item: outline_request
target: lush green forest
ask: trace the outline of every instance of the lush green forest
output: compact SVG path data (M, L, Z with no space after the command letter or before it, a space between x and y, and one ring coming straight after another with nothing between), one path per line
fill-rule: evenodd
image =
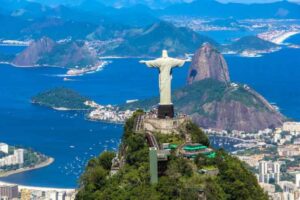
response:
M90 107L84 104L85 101L89 101L89 99L70 89L59 87L60 88L56 88L40 93L32 98L32 103L35 103L44 106L54 108L64 108L73 110L90 109Z
M76 198L79 200L114 199L134 199L139 200L143 199L152 200L160 199L164 200L183 199L189 200L194 199L198 199L200 193L204 192L208 200L219 200L228 199L233 200L237 199L258 200L268 200L267 196L259 186L255 177L245 166L241 161L222 150L216 150L216 158L209 158L201 154L193 160L189 160L175 155L173 151L166 165L166 170L160 175L158 183L153 185L150 184L149 165L149 149L144 135L133 132L135 118L142 113L137 111L132 118L127 121L124 130L119 156L124 156L125 160L125 165L114 175L110 175L111 161L116 154L112 152L104 152L100 156L89 161L85 171L80 180L80 189ZM187 123L185 129L191 135L192 141L209 145L209 140L202 130L192 123ZM200 169L208 169L213 168L219 171L218 175L211 175L198 173ZM158 140L162 142L169 139L161 135ZM175 138L174 141L180 141L180 138ZM170 136L174 138L179 136Z

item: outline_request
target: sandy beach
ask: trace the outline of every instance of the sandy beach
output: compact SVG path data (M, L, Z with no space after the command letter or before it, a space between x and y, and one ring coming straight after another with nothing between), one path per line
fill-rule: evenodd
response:
M276 44L283 44L284 42L284 41L293 36L300 33L300 31L291 31L293 32L288 32L281 35L273 39L272 42Z
M295 30L287 31L284 30L280 31L271 31L262 33L258 35L258 37L267 41L269 41L276 44L280 45L284 44L284 41L293 36L300 33L300 30Z
M76 190L72 188L61 188L43 187L29 186L16 184L7 182L0 181L0 185L18 185L19 189L19 190L24 189L32 190L47 191L68 192L73 192ZM21 173L27 171L34 170L40 168L45 167L53 163L54 161L54 159L53 158L49 158L48 160L35 166L36 167L18 169L18 170L7 172L0 175L0 177L5 177L14 174Z
M76 189L68 188L59 188L43 187L38 187L32 186L20 185L6 182L0 181L0 185L18 185L19 190L23 189L34 190L45 191L49 191L66 192L74 192L75 190Z

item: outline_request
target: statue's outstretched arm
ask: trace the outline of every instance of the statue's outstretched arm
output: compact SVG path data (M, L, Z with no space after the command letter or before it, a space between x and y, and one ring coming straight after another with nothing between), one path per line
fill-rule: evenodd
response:
M147 61L142 60L142 61L139 62L145 64L149 67L159 67L159 62L157 60L153 60Z

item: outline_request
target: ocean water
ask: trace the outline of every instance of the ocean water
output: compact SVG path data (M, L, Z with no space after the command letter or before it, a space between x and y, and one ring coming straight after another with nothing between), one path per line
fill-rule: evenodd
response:
M300 45L300 34L297 34L287 39L285 42L288 43Z
M0 53L11 55L9 54L15 54L23 50L24 50L25 46L10 46L0 45Z
M101 104L119 104L131 99L142 99L158 95L158 74L156 70L148 68L138 63L138 59L115 59L101 71L95 73L77 77L71 77L71 81L63 81L62 74L66 73L66 69L58 68L16 68L9 65L0 65L0 141L13 145L21 145L32 148L55 158L55 162L50 166L36 170L10 176L0 180L29 185L55 187L76 187L79 175L82 171L88 159L99 154L106 149L115 150L122 135L123 127L118 125L86 121L82 112L64 112L38 106L30 103L31 97L39 92L55 87L62 86L74 89L96 101ZM226 56L229 66L231 78L234 82L245 83L264 95L269 101L277 104L286 116L300 121L300 49L285 49L281 51L258 58L246 58L234 56ZM186 79L189 63L184 66L174 70L173 83L173 89L180 88L186 84Z
M123 126L96 122L86 121L83 112L67 112L57 111L47 108L31 104L30 101L31 97L42 91L56 87L62 86L74 89L96 101L101 104L119 104L124 103L129 99L140 99L158 95L158 86L157 71L139 64L137 59L123 59L121 60L115 60L101 71L83 76L75 77L69 77L72 81L63 81L62 75L66 73L66 70L61 68L16 68L9 65L0 65L0 141L13 145L21 145L25 147L29 147L55 158L55 162L50 166L40 169L10 176L5 178L0 178L1 181L6 181L21 184L38 186L59 187L76 187L78 182L79 175L82 171L87 161L92 157L97 155L106 149L111 150L116 150L123 131ZM178 75L187 72L187 66L174 70L174 88L178 87L184 84L187 79L183 76Z

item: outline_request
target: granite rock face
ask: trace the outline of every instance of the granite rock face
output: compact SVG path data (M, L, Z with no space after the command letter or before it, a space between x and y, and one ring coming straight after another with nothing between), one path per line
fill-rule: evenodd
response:
M13 64L19 66L33 66L37 64L37 63L41 58L44 54L51 52L55 45L55 42L49 38L45 37L42 38L32 43L31 44L31 45L18 55L16 57L13 61Z
M270 105L266 99L249 87L244 85L228 85L222 82L211 79L204 79L206 80L199 81L175 92L173 98L175 107L179 112L189 114L193 121L201 127L207 129L222 130L226 130L230 131L235 130L249 132L255 132L269 128L275 128L281 126L285 119L285 117L280 113L271 105Z
M56 66L60 67L73 68L75 67L80 68L89 67L97 65L99 61L95 52L89 49L89 48L84 41L74 41L56 42L49 38L44 37L31 43L29 47L28 47L23 51L15 57L12 63L17 66L25 67L28 66Z
M205 43L200 49L196 51L193 58L191 66L189 70L187 82L191 84L195 82L209 78L211 78L222 82L229 83L230 81L229 73L227 64L224 58L219 52L218 50L208 43Z
M189 70L188 79L188 89L183 89L175 92L174 98L174 102L180 112L186 113L190 115L195 123L204 128L211 128L221 130L234 130L250 132L254 132L268 128L275 128L281 126L285 119L285 117L280 113L261 95L247 85L231 83L227 64L223 56L211 45L206 43L195 53ZM183 93L182 91L189 91Z

